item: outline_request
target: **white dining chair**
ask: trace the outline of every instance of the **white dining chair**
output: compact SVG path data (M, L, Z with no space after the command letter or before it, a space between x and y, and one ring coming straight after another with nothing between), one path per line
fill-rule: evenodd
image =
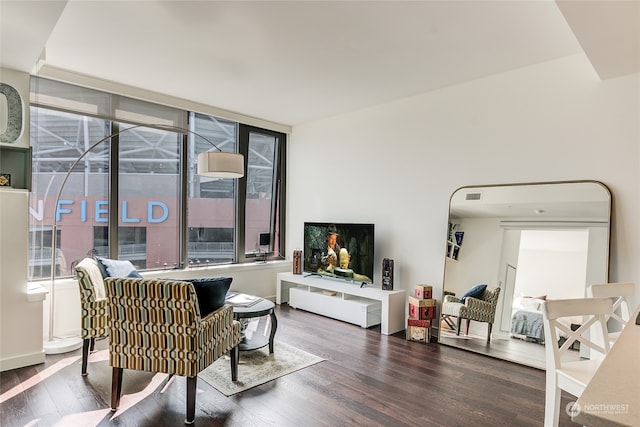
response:
M613 311L610 317L608 315L607 321L611 318L620 323L621 329L628 323L630 316L630 309L628 299L635 294L635 284L632 282L620 282L614 283L598 284L589 286L587 290L588 297L605 298L613 298ZM620 331L610 332L609 335L610 344L613 345L620 334Z
M546 372L546 385L544 427L554 427L558 426L561 395L561 389L579 398L602 361L602 357L594 357L578 360L574 357L567 359L573 343L577 341L583 346L588 346L591 350L606 355L610 347L606 325L606 320L612 311L613 304L611 298L583 298L577 299L546 300L541 306L543 317L545 340ZM574 332L564 319L576 316L583 316L583 322ZM567 338L563 343L559 344L560 337Z

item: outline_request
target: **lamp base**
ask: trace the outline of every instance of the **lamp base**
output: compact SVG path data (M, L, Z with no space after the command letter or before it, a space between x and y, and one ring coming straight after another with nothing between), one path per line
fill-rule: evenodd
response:
M60 354L70 352L78 349L82 347L83 342L82 338L78 337L69 337L67 338L53 339L53 340L44 342L43 347L45 354Z

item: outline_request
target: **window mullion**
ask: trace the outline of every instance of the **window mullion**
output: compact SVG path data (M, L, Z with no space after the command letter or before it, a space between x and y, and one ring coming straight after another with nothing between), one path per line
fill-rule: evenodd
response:
M178 221L179 227L179 259L181 263L181 267L188 265L188 202L189 198L188 194L189 184L189 172L190 150L188 149L189 135L183 134L181 139L180 154L179 158L180 176L179 207L180 212Z
M246 203L247 181L248 168L249 140L249 130L247 126L239 123L238 130L238 152L244 156L245 162L245 175L241 178L236 180L235 190L236 190L235 198L236 221L235 230L236 234L235 239L236 245L235 250L235 254L237 262L247 262L245 242L246 230Z
M119 156L119 138L117 134L120 130L120 125L112 121L112 126L111 130L113 136L108 140L109 154L109 175L108 198L108 238L109 258L114 259L119 259L118 229L119 225L119 171L120 167Z
M277 238L278 252L273 255L279 257L285 257L286 250L285 243L284 234L286 218L284 206L286 206L286 191L283 190L286 188L286 137L279 138L278 149L278 155L275 167L277 167L276 174L277 178L276 195L277 203L276 207L278 215L278 230Z

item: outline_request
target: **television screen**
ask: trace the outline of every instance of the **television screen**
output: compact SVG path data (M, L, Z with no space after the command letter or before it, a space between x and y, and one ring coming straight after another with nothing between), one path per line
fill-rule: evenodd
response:
M372 283L374 279L374 224L304 222L303 271L308 274L314 274L361 283Z

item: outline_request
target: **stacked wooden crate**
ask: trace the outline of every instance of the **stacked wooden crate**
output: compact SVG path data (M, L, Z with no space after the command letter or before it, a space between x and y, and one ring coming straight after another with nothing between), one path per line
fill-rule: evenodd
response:
M423 341L428 344L430 337L430 328L432 320L436 317L436 300L432 298L432 285L416 285L414 291L414 295L409 297L409 316L407 320L406 339L414 341Z

